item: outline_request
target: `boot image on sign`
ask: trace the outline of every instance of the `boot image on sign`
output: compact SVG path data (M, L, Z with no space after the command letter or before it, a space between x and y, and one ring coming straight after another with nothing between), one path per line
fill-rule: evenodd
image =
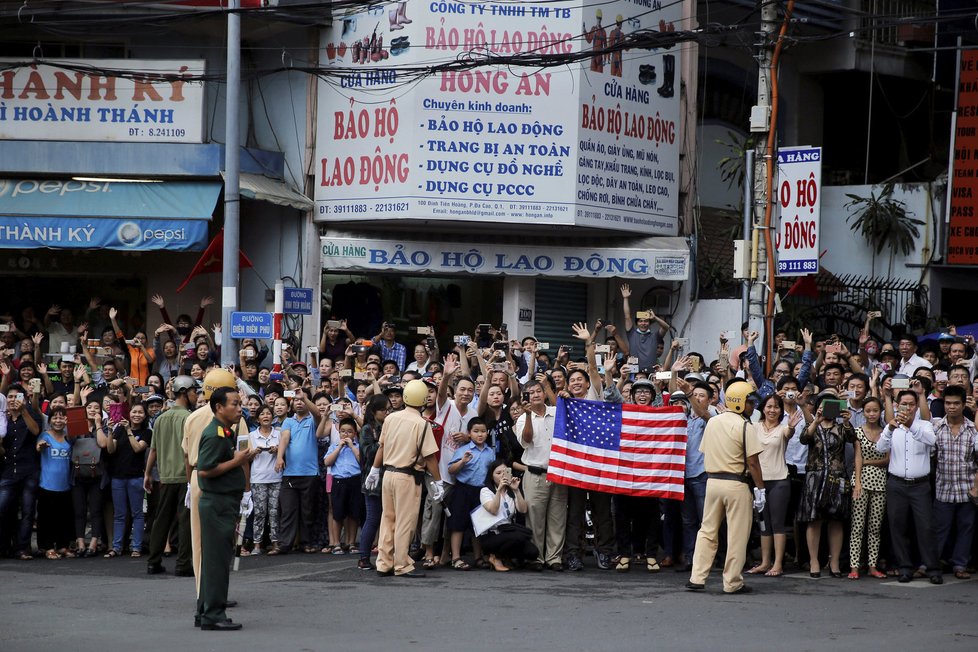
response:
M663 55L664 83L656 92L663 98L668 98L674 96L675 61L675 56L670 54Z
M406 12L407 0L399 3L399 6L397 11L398 21L402 26L406 24L411 24L413 21L407 18Z
M400 8L396 9L392 9L388 10L389 26L389 31L391 32L403 29L403 26L400 21Z

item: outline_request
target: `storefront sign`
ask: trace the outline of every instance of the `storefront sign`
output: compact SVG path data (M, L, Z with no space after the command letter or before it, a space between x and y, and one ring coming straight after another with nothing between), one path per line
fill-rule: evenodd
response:
M114 217L134 217L188 219L211 219L222 188L221 182L175 181L148 183L102 181L82 181L71 179L0 179L0 214L11 215Z
M322 240L323 268L328 271L362 270L395 271L406 273L470 274L634 279L685 280L688 274L689 251L681 238L664 238L662 249L630 248L539 247L514 245L473 245L457 243L427 243L345 237L324 236Z
M778 150L778 182L776 186L778 205L780 209L779 226L775 238L777 254L777 276L798 276L816 274L819 268L819 243L821 164L821 147L798 147L793 148L782 148Z
M205 62L201 60L69 59L49 60L39 64L8 67L23 60L0 58L0 83L0 140L120 141L202 143L203 139L204 90L202 83L190 83L186 78L204 73Z
M207 236L208 222L203 220L167 220L115 218L109 219L84 219L57 217L17 216L1 215L0 220L0 249L109 249L125 251L149 251L158 250L181 251L198 251L203 249Z
M404 219L585 226L669 236L678 233L679 105L678 46L633 55L628 52L601 53L572 66L540 68L482 65L464 70L443 70L417 83L398 77L403 66L429 67L465 56L558 55L615 46L630 32L640 30L675 31L682 5L619 0L596 9L582 0L559 3L480 4L406 1L334 18L333 28L325 34L323 61L342 70L338 85L320 83L317 143L316 211L318 220L339 222ZM584 23L587 39L579 37Z
M947 262L951 264L978 265L978 211L975 206L978 195L978 50L968 49L960 51L957 95L957 110L954 137L954 155L949 204L947 248Z

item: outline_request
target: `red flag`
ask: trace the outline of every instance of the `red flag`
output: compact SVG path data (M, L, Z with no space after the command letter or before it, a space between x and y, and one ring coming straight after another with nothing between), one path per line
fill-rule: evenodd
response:
M795 296L816 298L819 296L819 292L816 281L816 275L806 275L798 278L792 286L787 290L786 296Z
M176 291L181 292L194 277L200 274L221 272L223 267L223 255L224 233L222 229L211 241L190 273ZM239 248L239 269L253 267L253 265L244 253Z

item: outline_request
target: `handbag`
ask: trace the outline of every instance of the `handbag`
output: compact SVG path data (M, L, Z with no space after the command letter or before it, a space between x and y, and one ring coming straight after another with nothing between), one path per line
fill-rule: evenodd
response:
M102 450L98 446L95 438L87 437L77 439L73 445L72 450L71 461L76 478L93 479L100 477L102 474L101 455Z
M482 504L475 508L470 513L474 533L477 537L482 535L495 528L501 527L505 524L509 523L510 516L503 507L502 501L496 515L486 509Z

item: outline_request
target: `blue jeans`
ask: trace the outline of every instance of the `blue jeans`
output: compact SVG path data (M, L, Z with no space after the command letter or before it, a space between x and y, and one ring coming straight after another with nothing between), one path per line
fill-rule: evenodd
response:
M370 558L374 540L378 530L381 518L382 508L381 496L364 495L366 510L365 519L361 529L360 550L360 558L367 560Z
M112 478L111 485L114 513L114 520L112 549L118 552L122 551L127 512L132 517L132 542L131 551L136 552L141 550L144 530L143 497L144 491L142 478Z
M933 510L934 524L939 554L943 555L949 542L952 526L956 526L956 536L952 543L950 561L955 571L963 570L967 567L970 556L975 518L975 507L971 502L955 503L947 503L935 500Z
M700 476L685 478L685 494L682 506L683 538L683 546L686 563L691 565L698 531L703 519L707 480L707 475L704 471Z
M16 552L31 554L31 538L34 520L39 481L39 472L17 480L0 480L0 541L5 541L8 534L1 532L9 510L16 509L19 501L21 513L16 542Z

